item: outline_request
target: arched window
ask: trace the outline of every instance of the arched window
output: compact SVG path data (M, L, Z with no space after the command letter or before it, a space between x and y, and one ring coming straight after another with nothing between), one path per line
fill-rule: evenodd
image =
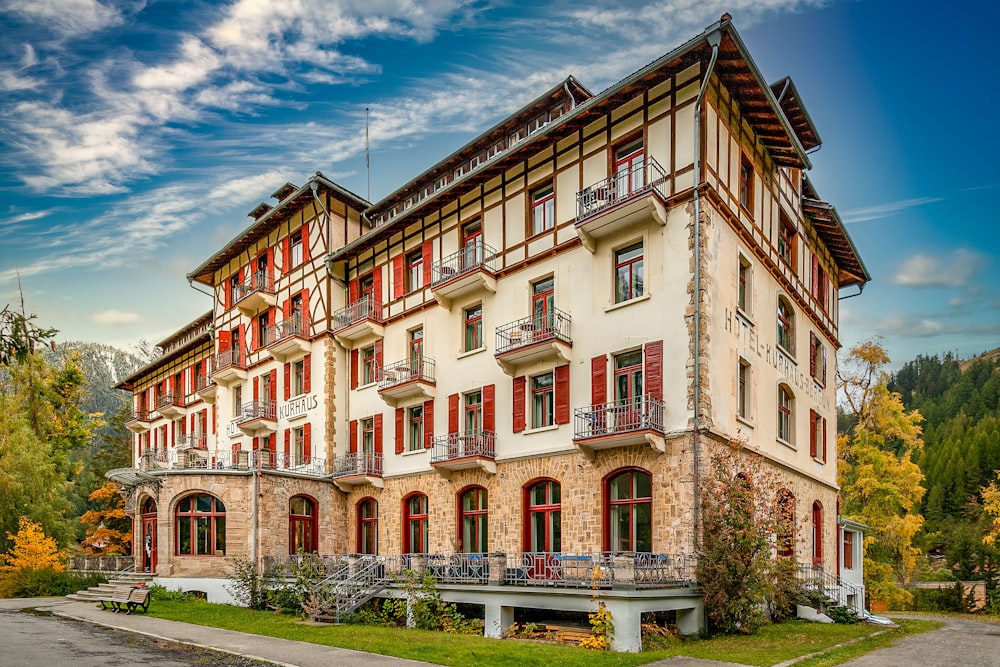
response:
M607 479L605 486L605 515L606 519L605 542L606 550L617 552L627 551L638 552L650 552L652 548L652 516L651 475L642 469L628 469L614 474Z
M559 482L549 479L533 482L525 488L525 531L524 550L530 552L561 552L561 488Z
M780 440L790 444L794 444L793 426L794 424L794 397L787 385L780 385L778 389L777 404L777 438Z
M488 494L485 488L479 486L468 488L459 495L459 536L462 553L488 553Z
M180 500L175 511L175 521L177 555L216 555L221 556L225 554L226 532L225 506L221 500L210 495L191 495Z
M357 548L359 554L377 554L378 518L378 502L372 498L365 498L357 504Z
M779 297L777 309L777 345L782 348L790 354L794 354L794 311L792 305L783 297Z
M289 554L295 554L301 551L305 553L314 553L317 549L317 529L316 502L307 496L295 496L289 500Z
M421 493L415 493L404 499L403 504L404 542L403 547L404 553L428 553L428 497Z
M776 547L777 555L783 557L794 557L795 541L795 497L788 489L783 488L778 491L777 498L778 521L779 523L776 538Z
M823 560L823 509L821 504L818 500L813 502L812 511L812 557L814 565L821 565Z

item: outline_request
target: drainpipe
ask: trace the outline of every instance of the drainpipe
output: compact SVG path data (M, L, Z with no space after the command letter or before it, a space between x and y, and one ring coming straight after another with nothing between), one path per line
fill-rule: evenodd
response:
M716 29L706 37L706 41L712 48L712 54L695 104L694 115L694 191L693 196L694 218L694 262L693 289L694 293L693 324L693 370L694 374L693 397L694 407L692 452L694 469L693 473L694 509L693 525L694 529L694 538L697 540L700 523L700 456L699 448L700 428L699 406L701 389L700 384L700 284L701 280L700 261L700 193L702 166L701 161L701 112L703 99L717 59L721 35L720 29Z
M570 90L568 85L568 81L564 83L564 90L567 94L570 99L571 103L571 112L576 106L576 101Z
M255 567L259 568L259 564L258 560L259 554L259 548L258 544L259 534L259 499L260 489L259 478L260 472L259 468L260 460L260 450L257 450L257 460L253 468L253 477L252 520L252 559Z

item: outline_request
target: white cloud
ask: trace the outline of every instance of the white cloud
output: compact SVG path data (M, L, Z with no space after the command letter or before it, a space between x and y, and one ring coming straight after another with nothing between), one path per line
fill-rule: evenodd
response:
M892 282L897 285L917 288L936 287L959 288L968 286L984 264L986 258L977 252L966 249L958 249L946 255L935 255L920 253L914 255L905 260L892 277Z
M94 313L90 317L91 320L100 324L111 326L134 324L142 321L141 316L137 313L121 311L116 309L111 309Z
M124 17L118 10L95 0L1 0L0 5L0 13L7 12L20 16L22 19L44 25L64 36L74 36L93 32L121 23Z
M944 199L937 197L924 197L897 201L845 212L842 217L843 221L848 224L880 219L900 214L910 209L942 201Z

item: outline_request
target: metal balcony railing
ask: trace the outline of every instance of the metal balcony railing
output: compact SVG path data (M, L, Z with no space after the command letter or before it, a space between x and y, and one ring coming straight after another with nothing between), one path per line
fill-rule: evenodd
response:
M195 391L201 391L207 389L216 384L212 381L210 375L206 374L200 374L196 376L195 383Z
M156 405L157 410L172 406L182 408L186 406L186 399L184 394L178 391L174 391L157 396Z
M274 282L272 277L268 275L266 271L259 271L252 274L242 283L232 286L233 293L232 294L234 304L256 292L274 293Z
M382 323L382 309L380 301L371 294L366 294L359 299L336 311L333 315L334 327L339 330L368 319Z
M664 433L664 405L663 401L648 394L636 398L584 406L574 410L574 439L583 439L650 429Z
M214 366L217 371L232 367L234 368L245 369L245 358L241 349L235 348L221 351L215 355L215 361Z
M382 455L374 453L351 453L335 458L332 476L335 478L359 475L382 477Z
M458 432L435 437L431 463L440 463L470 457L481 457L495 459L495 431L478 431Z
M309 336L307 323L300 316L294 316L266 328L264 345L275 344L288 338L295 336L306 338Z
M432 287L476 270L483 269L492 273L497 272L498 254L495 249L484 243L478 242L449 255L432 265Z
M133 410L130 415L126 422L147 422L151 420L151 414L149 411L142 409L138 410Z
M652 157L646 156L643 162L626 171L611 175L581 190L577 195L577 210L576 219L577 223L619 203L638 197L650 192L656 192L663 200L667 198L665 171Z
M177 450L190 449L205 449L207 446L207 439L206 434L202 433L203 434L187 434L179 436L176 441L175 446Z
M435 379L435 363L434 359L421 356L399 361L382 367L377 371L378 390L382 391L398 385L413 381L420 381L433 383Z
M571 343L572 339L570 333L571 318L569 314L556 308L546 312L530 316L502 325L496 329L496 354L498 355L539 342L556 339Z
M237 423L244 423L256 419L276 420L276 402L273 400L256 400L254 401L245 402L242 406L241 412L237 419Z

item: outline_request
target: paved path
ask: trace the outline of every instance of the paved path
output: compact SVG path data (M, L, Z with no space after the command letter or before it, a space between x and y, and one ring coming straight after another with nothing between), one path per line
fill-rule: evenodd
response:
M843 664L852 667L911 667L917 665L924 665L936 667L1000 667L1000 624L950 617L932 617L920 615L913 618L932 618L946 624L936 631L903 637L890 647L878 650Z
M71 601L64 598L41 598L43 599L0 600L0 611L4 616L3 622L20 615L3 613L30 607L59 617L80 620L184 645L215 650L287 667L425 667L427 663L295 641L248 634L145 616L141 613L131 615L117 614L101 609L95 604ZM0 665L19 665L32 666L39 663L27 662L7 662L0 648ZM47 646L58 641L58 637L47 636L36 638ZM112 662L103 664L146 664L142 662L117 663ZM47 666L59 663L46 662Z

